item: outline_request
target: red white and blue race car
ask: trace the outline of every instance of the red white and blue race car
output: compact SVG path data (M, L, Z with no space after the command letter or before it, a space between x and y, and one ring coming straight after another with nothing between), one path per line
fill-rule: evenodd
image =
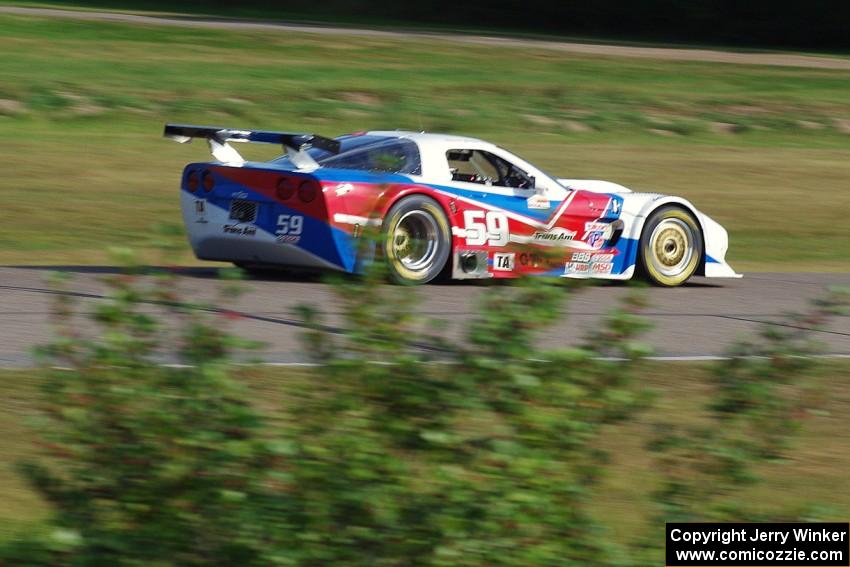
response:
M231 262L244 267L295 266L356 272L362 267L357 244L367 227L380 227L382 253L395 280L407 283L426 283L443 274L456 279L503 278L533 275L626 280L639 273L658 285L677 286L695 274L711 277L739 277L724 260L729 240L725 229L681 197L635 192L609 181L557 179L497 145L476 139L449 135L395 131L379 131L351 134L332 139L317 135L168 124L164 136L183 143L195 138L206 139L216 161L189 164L182 173L181 194L183 217L194 252L199 259ZM246 162L232 145L235 141L281 144L286 154L266 162Z

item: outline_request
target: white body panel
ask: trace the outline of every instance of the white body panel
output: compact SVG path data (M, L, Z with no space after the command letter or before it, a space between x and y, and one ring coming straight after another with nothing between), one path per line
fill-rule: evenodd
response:
M599 180L557 179L558 182L565 187L572 189L577 189L594 192L603 193L631 193L631 190L621 185L612 182Z

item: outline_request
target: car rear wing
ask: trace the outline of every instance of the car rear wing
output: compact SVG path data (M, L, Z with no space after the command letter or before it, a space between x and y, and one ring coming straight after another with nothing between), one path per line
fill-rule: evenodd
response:
M311 148L318 148L337 154L340 150L340 141L314 134L251 130L242 130L204 126L173 124L165 124L164 137L186 144L195 138L203 138L207 140L213 157L222 162L241 165L246 161L229 142L247 142L277 144L281 145L293 164L300 169L316 169L320 165L305 151Z

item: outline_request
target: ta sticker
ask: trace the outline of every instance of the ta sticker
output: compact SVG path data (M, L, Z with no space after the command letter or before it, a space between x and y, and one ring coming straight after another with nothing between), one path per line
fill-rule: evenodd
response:
M515 253L495 253L493 261L493 267L494 271L513 271L515 264Z

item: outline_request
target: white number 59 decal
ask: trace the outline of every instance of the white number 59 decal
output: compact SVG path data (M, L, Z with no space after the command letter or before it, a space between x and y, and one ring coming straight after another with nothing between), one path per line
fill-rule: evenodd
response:
M487 244L497 247L507 245L509 241L509 230L508 219L504 213L496 211L480 211L468 210L464 212L464 220L467 244L471 246L479 246Z
M301 235L303 228L303 217L299 215L295 215L281 214L278 218L276 234L281 235Z

